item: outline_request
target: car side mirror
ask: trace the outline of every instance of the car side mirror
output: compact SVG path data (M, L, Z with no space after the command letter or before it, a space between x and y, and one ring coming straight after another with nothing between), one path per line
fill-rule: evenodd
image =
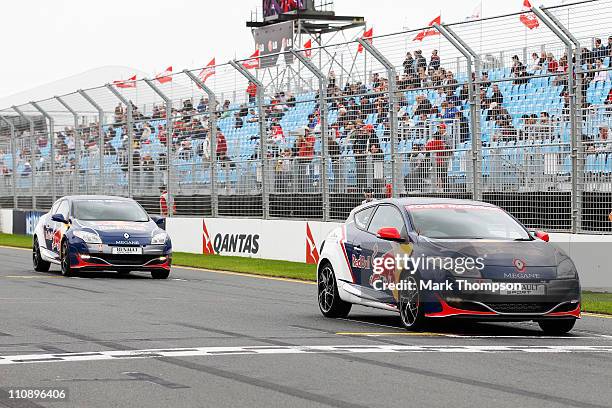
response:
M543 231L535 231L534 234L535 237L541 239L542 241L549 242L549 238L550 240L548 233L547 233Z
M164 217L156 216L152 216L150 217L160 228L165 230L166 218Z
M380 228L377 232L377 237L381 239L392 241L400 242L404 241L404 238L402 238L400 233L396 228L392 227L382 227L384 228Z
M63 214L57 213L59 214L53 214L51 218L52 221L68 224L68 221L64 218Z

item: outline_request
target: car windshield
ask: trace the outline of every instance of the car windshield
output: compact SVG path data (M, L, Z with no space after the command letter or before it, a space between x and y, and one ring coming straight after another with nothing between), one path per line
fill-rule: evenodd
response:
M131 201L117 200L79 200L74 202L73 207L74 217L80 220L89 221L122 221L145 222L149 219L147 213L136 203Z
M440 239L490 239L513 240L531 240L530 235L523 227L504 211L496 207L492 207L476 205L446 204L427 204L423 205L410 205L406 206L412 217L416 231L421 235L431 238Z

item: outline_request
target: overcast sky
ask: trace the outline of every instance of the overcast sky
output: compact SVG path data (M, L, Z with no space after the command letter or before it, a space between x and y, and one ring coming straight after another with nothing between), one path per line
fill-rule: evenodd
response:
M108 65L119 65L133 67L149 73L160 72L171 64L175 71L203 66L215 55L219 63L235 57L246 58L254 49L253 37L244 22L250 18L251 11L260 6L260 1L254 0L225 1L149 0L51 0L3 1L0 28L3 47L0 68L0 97L6 96L91 69ZM336 14L365 16L368 26L374 26L375 35L400 31L405 28L421 28L442 11L443 22L463 21L480 4L481 0L335 0ZM522 0L482 0L482 13L484 17L521 10ZM560 0L533 0L534 5L559 5Z

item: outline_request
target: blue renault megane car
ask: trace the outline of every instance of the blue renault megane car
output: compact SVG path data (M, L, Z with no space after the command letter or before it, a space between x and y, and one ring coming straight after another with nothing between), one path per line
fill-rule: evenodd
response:
M68 276L80 271L110 270L125 273L132 271L148 271L155 279L164 279L169 276L172 256L172 245L169 235L162 229L164 218L151 218L140 205L132 199L112 196L66 196L56 201L49 212L40 217L33 236L33 266L36 271L48 271L52 263L60 265L62 274Z
M507 212L491 204L475 201L432 198L403 198L368 202L354 209L344 224L331 232L321 246L317 273L318 303L322 314L328 317L345 317L355 304L399 312L403 325L409 329L419 328L426 321L448 317L503 321L535 321L547 333L565 333L571 330L580 314L580 283L575 265L563 251L548 241L548 235L543 232L531 232Z

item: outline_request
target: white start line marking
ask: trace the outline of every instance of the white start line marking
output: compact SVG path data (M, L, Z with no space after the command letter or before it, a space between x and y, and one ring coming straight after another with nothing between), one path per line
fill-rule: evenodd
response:
M608 346L549 345L545 346L518 346L472 345L466 346L442 345L335 345L333 346L254 346L232 347L206 347L112 351L83 352L51 354L40 354L0 356L0 365L8 365L34 363L67 362L145 358L174 357L240 355L276 355L283 354L364 353L494 353L612 353L612 345Z

